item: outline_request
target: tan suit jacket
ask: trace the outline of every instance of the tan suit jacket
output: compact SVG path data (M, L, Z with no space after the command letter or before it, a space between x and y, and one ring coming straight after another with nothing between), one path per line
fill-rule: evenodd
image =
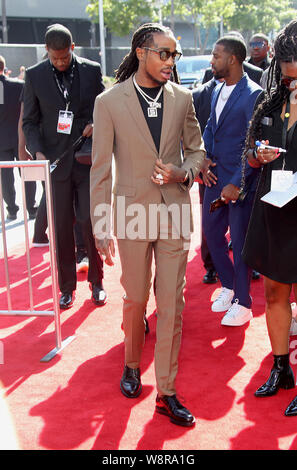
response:
M123 238L122 226L118 227L119 218L125 216L125 224L134 216L127 215L132 204L140 204L144 209L146 230L143 238L147 240L152 239L149 231L149 205L164 203L168 206L175 203L182 211L182 205L190 205L190 198L189 191L205 157L205 153L199 125L195 115L191 92L181 86L168 81L164 86L164 104L162 128L159 155L158 153L145 118L131 77L125 81L114 86L97 97L94 110L93 152L90 179L91 203L91 216L95 238L102 236L101 226L98 222L98 205L106 203L109 207L112 202L112 192L114 193L113 227L115 236ZM151 181L156 158L161 158L164 164L170 162L188 171L190 180L188 185L173 183L160 186ZM112 157L114 153L116 174L112 191ZM192 215L190 211L190 230L193 231ZM183 142L183 155L180 149ZM121 206L117 207L120 199Z

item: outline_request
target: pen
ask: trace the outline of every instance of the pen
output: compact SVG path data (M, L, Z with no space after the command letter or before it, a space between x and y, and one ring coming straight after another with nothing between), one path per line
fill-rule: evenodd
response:
M262 143L260 141L256 141L255 143L258 147L267 149L278 150L278 152L286 152L288 151L279 147L270 146Z

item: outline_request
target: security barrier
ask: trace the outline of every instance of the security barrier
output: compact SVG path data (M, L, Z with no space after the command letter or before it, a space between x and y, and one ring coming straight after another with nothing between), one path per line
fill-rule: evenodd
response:
M53 211L52 192L49 161L40 160L36 161L12 161L0 162L0 205L4 260L5 274L7 294L7 304L8 310L0 310L0 315L19 316L54 316L55 326L56 347L42 358L40 362L48 362L70 343L76 336L70 336L62 342L60 315L60 310L58 296L58 285L56 255L56 250ZM19 168L20 172L22 189L22 201L24 220L25 242L29 290L29 310L13 310L12 305L10 286L8 255L3 200L1 174L3 168ZM46 200L48 227L49 249L52 287L53 301L53 310L34 310L34 305L29 240L29 236L27 212L25 192L25 181L37 181L44 181Z

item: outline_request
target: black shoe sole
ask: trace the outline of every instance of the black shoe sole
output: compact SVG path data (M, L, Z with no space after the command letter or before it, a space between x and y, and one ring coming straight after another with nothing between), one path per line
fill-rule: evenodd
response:
M155 411L158 413L166 416L169 417L170 421L174 424L185 427L190 427L194 426L196 421L194 417L193 416L193 421L190 422L186 421L182 421L174 418L165 408L161 407L159 407L156 405Z
M203 283L208 284L213 284L219 281L217 280L219 279L215 279L211 280L203 280Z
M60 305L60 309L65 310L66 310L72 307L73 306L73 302L68 305Z
M141 394L142 390L142 384L140 384L140 386L137 392L133 395L129 395L122 386L121 382L120 384L120 388L123 395L128 398L136 398Z
M257 394L257 390L254 394L257 398L263 398L273 396L277 394L277 392L281 389L287 390L291 389L295 387L295 383L293 382L294 383L289 384L291 383L281 385L274 391L269 393L269 392L261 394L262 393Z
M91 299L93 303L97 306L104 306L107 302L107 298L103 301L96 301L92 296L92 299Z

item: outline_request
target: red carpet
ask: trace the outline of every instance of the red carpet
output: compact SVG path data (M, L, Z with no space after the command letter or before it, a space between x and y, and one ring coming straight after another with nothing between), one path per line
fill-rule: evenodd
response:
M108 293L108 304L101 308L95 308L91 301L85 273L79 276L75 305L69 310L61 313L62 339L75 334L76 338L58 356L48 363L41 363L40 359L55 346L54 323L52 318L0 316L0 338L4 353L4 363L0 365L1 406L0 439L2 449L15 448L26 450L87 450L91 449L154 450L258 450L297 449L297 418L287 418L282 415L292 398L297 394L297 390L281 391L274 397L263 399L255 398L252 392L268 378L272 360L266 328L262 280L252 282L253 310L254 320L243 327L222 327L220 321L222 314L211 313L210 300L220 285L203 285L202 278L204 273L199 250L199 221L195 220L198 231L194 234L187 271L186 306L184 313L184 329L178 378L178 390L181 398L197 418L196 426L190 429L174 426L166 417L153 413L156 393L153 360L156 321L154 299L151 294L148 309L150 332L146 338L142 368L143 393L135 400L126 399L120 392L119 383L123 366L123 335L121 327L122 290L119 283L120 267L118 257L113 268L105 267L105 287ZM35 307L39 309L52 309L48 250L31 248ZM10 256L11 291L14 309L28 309L28 291L26 279L26 259L22 245L18 246ZM0 309L6 309L4 263L1 259L0 294ZM295 357L297 338L291 337L291 361L295 375L297 371ZM194 193L194 210L198 215L197 193Z

